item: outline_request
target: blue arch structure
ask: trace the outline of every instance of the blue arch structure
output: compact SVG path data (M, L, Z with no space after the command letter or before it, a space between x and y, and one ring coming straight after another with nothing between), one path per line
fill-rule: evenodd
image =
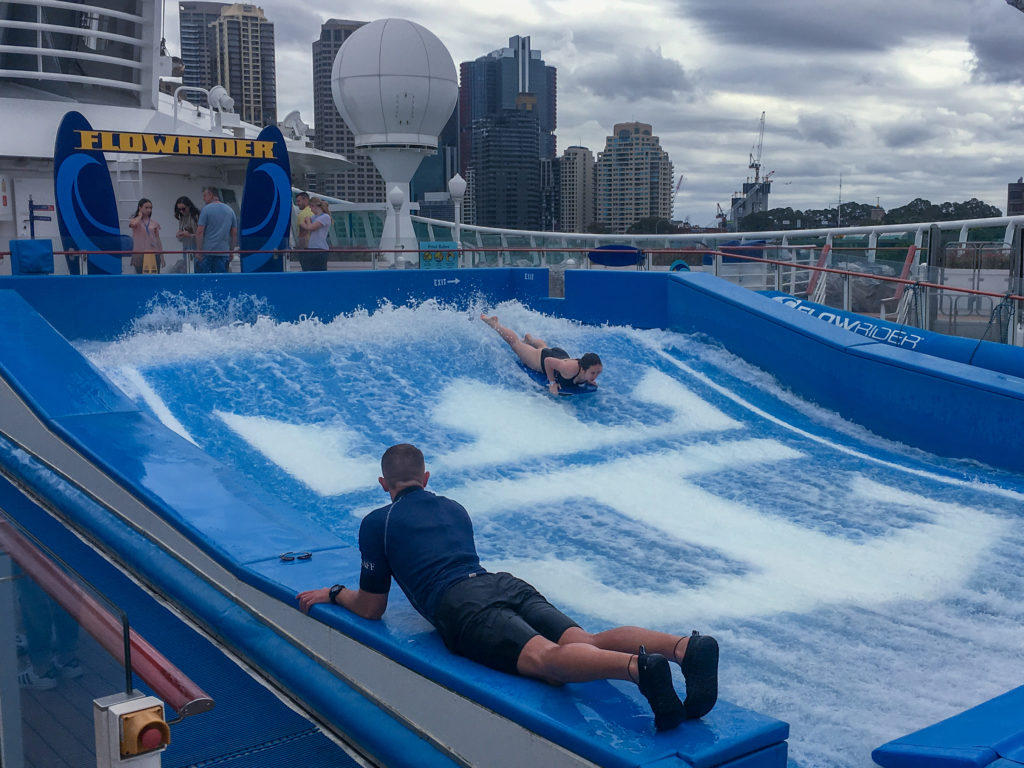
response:
M266 126L257 137L257 142L272 142L274 146L273 157L249 160L240 213L240 246L242 251L249 252L241 257L242 272L284 272L284 249L287 248L292 208L289 159L283 136L277 126Z
M132 250L131 239L121 234L114 192L104 153L98 150L79 148L81 132L91 130L91 126L81 113L71 110L62 120L56 136L54 154L54 184L58 225L64 250L90 251L88 274L122 274L121 256L107 251ZM73 275L78 273L77 260L68 258L68 266Z

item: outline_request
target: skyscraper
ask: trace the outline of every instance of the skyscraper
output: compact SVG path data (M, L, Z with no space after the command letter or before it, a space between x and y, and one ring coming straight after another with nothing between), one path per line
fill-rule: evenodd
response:
M509 46L460 65L459 142L461 173L471 182L469 211L475 210L475 224L535 229L541 222L540 159L555 160L556 95L557 75L555 68L545 65L540 52L531 49L529 37L515 36L509 39ZM534 184L534 188L515 191L517 204L509 209L511 198L504 193L502 199L486 199L487 194L497 194L504 184L487 178L487 173L500 172L503 179L519 178L522 183ZM525 133L531 130L536 133L536 141L526 141ZM506 219L513 209L524 219ZM491 146L496 141L510 141L507 147ZM507 161L510 165L500 169L494 163ZM516 155L517 151L531 151L531 156ZM537 171L526 171L529 164L537 166Z
M180 43L184 68L183 85L208 89L218 84L224 86L235 103L235 110L244 121L263 126L277 123L276 72L273 24L266 19L262 9L252 4L204 2L179 2ZM186 94L191 101L206 104L206 99L201 93Z
M179 2L179 41L183 66L182 85L209 90L215 83L216 59L216 37L213 25L219 18L221 11L228 4L220 2ZM205 106L207 102L205 95L198 92L186 92L185 97L191 102Z
M565 232L586 232L588 226L595 221L595 162L593 154L588 148L580 146L570 146L564 152L560 160L561 192L561 230Z
M541 165L539 159L539 144L540 136L535 115L525 110L506 109L473 122L472 147L473 156L472 175L476 225L533 230L541 230Z
M596 187L596 220L616 233L623 233L638 220L647 217L672 218L672 182L673 168L667 154L660 146L658 137L652 135L652 125L634 122L614 125L612 135L607 137L605 149L598 154L595 177Z
M343 155L356 164L354 170L341 174L322 174L309 184L318 193L355 202L382 202L385 198L384 181L369 156L355 153L355 137L341 116L333 100L331 78L334 61L341 46L355 31L368 22L330 19L321 26L320 38L312 42L315 145L318 149Z
M237 3L222 9L220 16L214 23L217 45L217 67L215 77L235 101L235 111L246 121L260 126L277 125L276 72L273 24L266 19L262 9L254 5Z

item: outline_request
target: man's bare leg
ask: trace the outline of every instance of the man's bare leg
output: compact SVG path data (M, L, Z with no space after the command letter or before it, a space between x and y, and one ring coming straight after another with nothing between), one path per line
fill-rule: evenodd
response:
M520 674L555 684L590 681L604 679L637 680L636 654L601 649L589 643L564 643L556 644L539 635L531 639L521 651L517 664Z
M592 634L578 627L571 627L565 631L559 640L559 644L578 643L586 643L607 650L632 653L641 645L645 646L649 652L660 653L672 661L680 662L684 657L688 642L688 637L659 632L635 626L623 626Z

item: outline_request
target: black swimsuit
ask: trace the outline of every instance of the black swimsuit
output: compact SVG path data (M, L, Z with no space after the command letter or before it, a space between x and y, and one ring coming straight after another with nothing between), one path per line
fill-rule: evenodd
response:
M557 359L571 359L568 353L562 348L554 347L556 348L546 348L541 350L540 363L541 372L547 377L545 366L546 359L550 357ZM560 386L570 386L574 384L574 380L578 373L571 377L567 378L562 375L557 369L553 370L554 381Z

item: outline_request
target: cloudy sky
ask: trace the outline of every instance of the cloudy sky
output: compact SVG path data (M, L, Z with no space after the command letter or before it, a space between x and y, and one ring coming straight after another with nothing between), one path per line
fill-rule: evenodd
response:
M279 118L296 108L312 124L311 42L319 36L320 23L330 17L366 20L388 17L406 18L426 26L445 43L457 64L506 45L511 34L528 35L547 63L558 68L558 148L581 144L598 152L616 122L640 121L652 124L683 182L675 201L675 217L701 226L713 223L717 202L725 207L746 178L762 112L766 113L762 158L764 171L775 171L771 207L824 208L843 200L897 207L919 196L936 203L978 198L1005 211L1007 183L1024 175L1024 13L1001 0L628 0L493 0L489 3L430 0L385 0L372 6L340 3L295 3L290 0L262 0L265 16L276 25ZM177 2L166 2L166 36L171 52L178 53Z

